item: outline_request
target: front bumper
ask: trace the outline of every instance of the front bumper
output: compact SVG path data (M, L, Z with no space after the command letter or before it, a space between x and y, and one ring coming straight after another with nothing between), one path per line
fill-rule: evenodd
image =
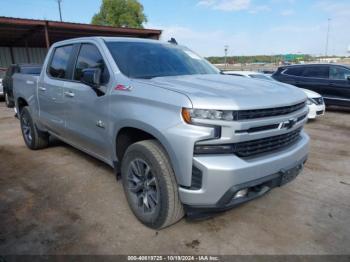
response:
M306 133L302 132L300 140L295 144L285 149L274 153L270 153L263 156L249 159L243 159L233 155L223 155L195 156L193 159L193 165L202 172L202 187L198 190L193 190L182 187L179 188L179 192L182 203L187 207L209 209L225 209L234 206L229 203L233 196L233 188L238 188L242 185L248 185L257 181L263 183L279 176L283 170L289 170L289 169L303 164L306 160L308 152L309 138ZM247 199L245 202L252 199Z
M308 105L309 111L308 115L308 119L314 119L319 116L324 115L325 111L325 104L318 105L314 104L310 104L312 105Z

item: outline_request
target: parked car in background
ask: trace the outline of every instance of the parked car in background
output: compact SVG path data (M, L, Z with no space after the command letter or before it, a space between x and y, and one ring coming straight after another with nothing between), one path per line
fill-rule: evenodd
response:
M281 82L294 85L306 89L314 91L322 95L325 101L326 105L333 105L350 107L350 68L349 66L334 64L306 64L302 65L282 66L272 75L273 78Z
M49 136L54 136L109 164L121 178L128 203L135 216L143 223L152 228L162 228L177 222L186 213L190 216L228 209L261 196L275 187L284 185L292 180L300 173L307 158L309 139L303 128L307 118L306 95L299 90L277 82L242 79L224 75L204 59L185 47L155 40L124 38L93 37L68 40L55 43L48 53L40 76L14 74L14 94L25 144L31 149L40 149L49 146Z
M321 95L313 91L306 89L301 88L307 96L308 97L307 104L309 108L308 119L314 119L319 116L324 115L325 111L325 105L323 99ZM258 72L250 71L224 71L223 73L225 74L239 76L264 80L271 81L276 81L275 79L270 76L272 75L267 74L263 74Z
M15 103L14 104L13 89L13 78L12 78L15 73L29 74L32 75L40 75L41 69L41 65L33 64L12 64L7 70L5 75L2 81L5 100L6 106L10 108L14 107Z
M4 96L3 87L3 83L2 85L3 79L5 75L6 70L5 69L1 69L0 67L0 96L1 98Z

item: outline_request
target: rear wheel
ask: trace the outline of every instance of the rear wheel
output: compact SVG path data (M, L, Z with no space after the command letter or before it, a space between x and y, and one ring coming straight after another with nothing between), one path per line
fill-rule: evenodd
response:
M21 111L20 115L20 119L21 127L23 138L27 147L33 150L35 150L45 148L49 145L49 134L45 132L43 132L39 130L38 129L33 121L29 111L28 107L24 107Z
M158 229L166 227L177 222L183 217L184 213L182 204L179 199L177 182L169 160L166 153L161 145L156 140L146 140L134 144L129 147L126 152L122 162L122 177L124 190L129 204L134 214L142 223L151 228Z

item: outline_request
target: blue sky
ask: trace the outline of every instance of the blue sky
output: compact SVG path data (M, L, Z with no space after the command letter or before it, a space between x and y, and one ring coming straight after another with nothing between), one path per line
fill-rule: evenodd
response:
M215 55L223 55L225 45L229 45L229 55L244 55L267 54L294 53L324 54L325 49L327 26L327 19L331 17L329 52L331 54L345 55L350 44L350 0L175 0L141 0L148 18L146 27L163 29L163 40L174 37L181 43L191 48L204 56ZM55 20L59 19L56 0L1 0L0 16L6 16ZM101 0L62 0L63 21L89 23L93 14L98 11Z

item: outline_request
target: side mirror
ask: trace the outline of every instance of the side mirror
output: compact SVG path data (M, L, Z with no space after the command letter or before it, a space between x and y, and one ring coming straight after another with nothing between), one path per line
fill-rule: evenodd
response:
M81 82L91 87L94 92L95 92L97 96L102 96L105 94L101 89L100 91L101 79L102 72L100 68L88 68L82 70Z
M101 69L97 68L88 68L82 70L82 74L81 81L85 84L90 86L94 88L98 88L100 86L101 82L100 83L101 77L101 73L102 75Z
M347 78L348 81L350 81L350 75L348 75Z

